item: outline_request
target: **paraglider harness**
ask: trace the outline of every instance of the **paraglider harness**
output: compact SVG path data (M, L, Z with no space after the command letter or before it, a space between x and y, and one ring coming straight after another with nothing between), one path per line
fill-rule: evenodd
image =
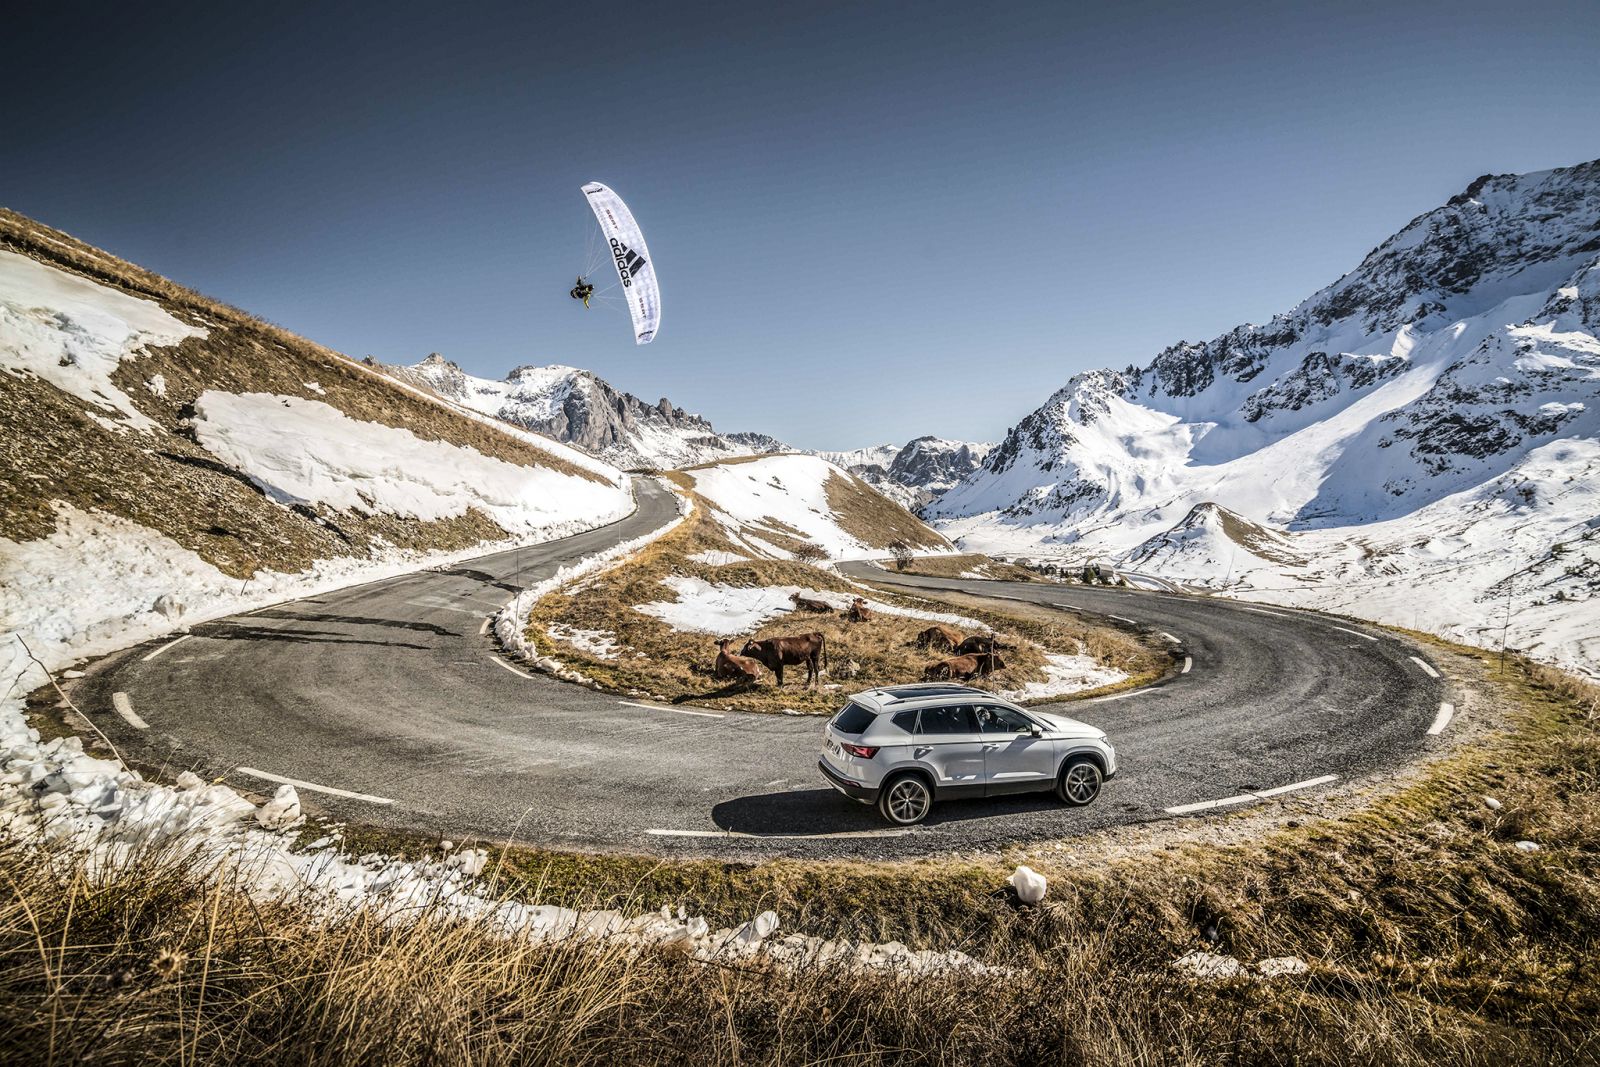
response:
M589 301L595 290L595 285L588 283L580 276L576 284L570 291L570 296L576 300L581 300L587 309L590 305Z

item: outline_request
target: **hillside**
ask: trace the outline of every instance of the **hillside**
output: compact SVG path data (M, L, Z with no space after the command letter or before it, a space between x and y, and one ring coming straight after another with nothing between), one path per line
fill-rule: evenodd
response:
M1512 645L1570 664L1600 669L1600 553L1593 518L1600 510L1595 478L1600 421L1600 174L1600 161L1521 176L1486 176L1379 245L1356 269L1264 326L1242 325L1208 342L1174 344L1145 366L1081 373L1014 428L976 471L927 509L931 519L968 549L1107 557L1188 581L1425 627L1479 644L1497 641L1508 610ZM1276 532L1266 539L1293 545L1293 559L1262 557L1228 530L1243 523ZM1450 592L1419 605L1404 589L1447 584Z
M516 367L500 381L469 375L456 364L435 353L414 366L387 366L382 369L402 380L419 385L467 408L568 444L622 468L673 468L783 448L779 442L760 434L720 435L706 419L674 406L665 397L653 405L618 389L589 371L562 365Z
M631 488L622 472L570 448L456 410L327 349L203 296L15 213L0 212L0 404L11 428L0 447L0 628L32 635L47 652L104 648L282 591L343 581L507 542L543 540L610 522L632 510Z
M950 543L905 509L891 502L857 477L815 456L792 454L748 458L687 468L673 477L702 497L729 538L758 558L785 559L813 557L833 559L879 557L897 540L919 550L948 551Z

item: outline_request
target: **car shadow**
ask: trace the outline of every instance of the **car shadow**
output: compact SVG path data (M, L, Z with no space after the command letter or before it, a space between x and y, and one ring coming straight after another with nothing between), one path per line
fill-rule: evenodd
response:
M764 836L786 836L890 830L896 828L880 816L875 808L847 798L829 787L748 795L717 804L711 811L712 820L721 830ZM1064 813L1071 811L1047 792L996 797L938 801L921 825L927 827L1050 812Z
M451 568L439 572L450 576L467 578L498 589L512 593L520 593L523 587L501 579L480 570L464 567Z

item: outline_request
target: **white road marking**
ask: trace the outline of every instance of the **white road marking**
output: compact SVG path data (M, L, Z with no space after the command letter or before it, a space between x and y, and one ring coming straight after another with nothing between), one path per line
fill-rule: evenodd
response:
M621 705L646 709L672 712L678 714L717 719L724 718L724 714L678 708L654 704L626 701L617 701Z
M1180 674L1185 674L1189 673L1192 667L1192 657L1186 656Z
M141 662L147 662L152 660L177 644L188 639L193 634L185 634L158 648L141 658Z
M531 680L533 676L522 671L497 656L490 656L491 661L514 674Z
M1291 617L1281 612L1277 612L1264 609L1240 605L1245 610L1263 614L1271 615L1277 617Z
M1121 616L1112 614L1108 614L1107 617L1133 625L1138 625L1137 621Z
M1408 657L1422 669L1429 676L1436 679L1440 677L1439 673L1428 663L1415 655Z
M1374 642L1378 641L1377 637L1338 626L1334 626L1333 628L1354 636Z
M478 632L481 637L486 634L493 617L491 616L486 616L483 621Z
M1084 701L1084 703L1093 703L1114 701L1138 695L1142 692L1140 689L1132 691L1094 698Z
M383 805L389 805L397 802L392 799L326 786L294 778L274 774L247 766L239 766L235 771L249 776L313 791Z
M1269 798L1299 790L1329 783L1338 780L1339 775L1329 774L1320 777L1286 785L1242 794L1226 798L1164 808L1168 814L1181 815L1236 805Z
M418 600L409 600L405 602L409 606L431 608L437 610L443 610L475 616L480 613L475 610L459 608L448 602L439 602L444 599L440 597L429 597Z
M812 834L757 834L734 831L667 829L652 828L645 831L649 835L661 837L714 838L744 838L774 840L826 839L847 838L877 838L902 836L911 832L913 828L832 832Z
M115 692L112 699L113 708L124 720L137 729L144 730L149 728L147 723L138 715L134 712L128 695L124 692Z
M1436 736L1442 733L1452 720L1455 710L1453 705L1449 703L1441 703L1435 719L1427 731L1428 735Z
M1167 632L1163 631L1160 632L1160 636L1172 643L1177 644L1181 644L1180 639Z

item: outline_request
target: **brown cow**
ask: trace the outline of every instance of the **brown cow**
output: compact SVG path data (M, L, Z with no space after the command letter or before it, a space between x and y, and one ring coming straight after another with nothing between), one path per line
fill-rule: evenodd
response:
M866 621L872 614L864 598L856 597L850 606L846 614L847 621L858 623Z
M731 639L725 639L717 642L718 652L715 663L714 676L719 679L731 679L754 684L759 678L761 666L756 660L732 653L728 649Z
M1005 662L991 652L983 655L970 654L951 657L931 664L925 670L923 676L926 681L956 679L967 681L1005 668Z
M978 634L966 638L954 647L953 653L957 655L984 654L997 650L1011 650L1014 646L1005 642L995 635L989 634Z
M829 614L834 611L833 607L824 601L801 597L797 591L791 595L791 600L798 610L822 614Z
M936 624L922 631L917 635L915 643L919 648L940 650L951 649L963 641L963 636L960 632L942 624Z
M820 680L820 670L827 666L825 636L818 631L807 634L747 641L740 654L755 660L773 672L778 686L783 687L783 667L804 664L807 668L807 685L816 686Z

